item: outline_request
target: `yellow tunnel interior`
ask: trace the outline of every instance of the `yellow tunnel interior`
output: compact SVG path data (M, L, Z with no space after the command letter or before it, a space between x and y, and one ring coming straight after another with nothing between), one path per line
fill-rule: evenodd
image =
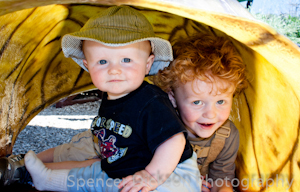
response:
M99 2L95 3L80 4L75 1L65 1L54 4L50 1L44 6L29 0L24 9L7 1L0 6L5 7L0 14L0 70L0 156L10 153L18 135L35 115L48 106L67 96L95 88L92 83L88 73L83 70L71 58L65 58L61 50L61 39L63 35L79 30L90 17L114 4L127 4L133 6L145 15L152 24L156 35L168 40L173 44L178 37L184 37L197 33L209 33L219 36L226 36L231 39L241 55L246 65L249 75L249 87L241 94L234 98L230 118L239 130L240 134L240 146L236 163L236 171L240 184L240 189L246 191L297 191L300 187L300 154L298 146L299 138L299 121L300 71L300 50L295 44L266 25L257 21L246 18L179 5L158 1L113 1L109 4Z

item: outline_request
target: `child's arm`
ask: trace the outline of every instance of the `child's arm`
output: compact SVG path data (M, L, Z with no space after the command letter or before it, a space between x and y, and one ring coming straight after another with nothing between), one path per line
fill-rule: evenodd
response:
M163 143L157 148L153 157L151 161L147 167L144 169L147 171L159 182L159 185L165 182L165 181L170 175L174 170L178 164L184 150L184 149L186 142L185 138L183 133L178 133Z
M145 169L134 174L126 177L122 181L118 186L120 188L124 187L121 192L126 192L130 190L133 191L137 191L142 190L142 192L145 192L153 190L163 183L164 183L174 170L178 164L184 150L185 145L186 141L183 133L178 133L167 140L163 143L157 148L151 161Z

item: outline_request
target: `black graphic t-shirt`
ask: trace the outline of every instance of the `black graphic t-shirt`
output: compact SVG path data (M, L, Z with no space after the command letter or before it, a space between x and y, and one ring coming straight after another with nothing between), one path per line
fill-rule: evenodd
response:
M98 116L94 120L92 124L92 130L94 135L98 138L98 142L102 158L101 165L102 169L112 178L122 178L144 169L151 161L157 147L162 143L177 133L182 132L187 136L186 131L183 124L177 115L166 93L159 88L144 81L138 89L123 97L116 100L107 100L107 94L104 94ZM192 156L192 148L187 140L180 162L184 161Z

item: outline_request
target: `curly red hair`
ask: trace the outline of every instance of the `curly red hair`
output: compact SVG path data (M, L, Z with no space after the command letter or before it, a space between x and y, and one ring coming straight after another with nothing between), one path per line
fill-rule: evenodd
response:
M234 86L235 90L234 93L239 93L247 87L247 83L245 71L245 66L240 56L231 41L222 37L218 37L205 34L195 35L178 41L174 44L173 48L175 60L171 63L169 67L159 71L157 75L153 79L154 83L167 92L171 91L181 83L186 84L184 83L198 79L213 83L220 80L227 82ZM219 91L225 92L228 88L226 88Z

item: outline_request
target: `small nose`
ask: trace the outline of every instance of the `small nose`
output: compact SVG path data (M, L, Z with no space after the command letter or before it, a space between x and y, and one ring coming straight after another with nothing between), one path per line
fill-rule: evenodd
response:
M203 114L204 119L205 118L212 119L216 117L216 108L212 105L210 106L205 106L207 107L203 110L205 110Z
M111 75L121 74L122 71L121 68L120 64L116 63L110 63L109 70L108 68L108 73Z

